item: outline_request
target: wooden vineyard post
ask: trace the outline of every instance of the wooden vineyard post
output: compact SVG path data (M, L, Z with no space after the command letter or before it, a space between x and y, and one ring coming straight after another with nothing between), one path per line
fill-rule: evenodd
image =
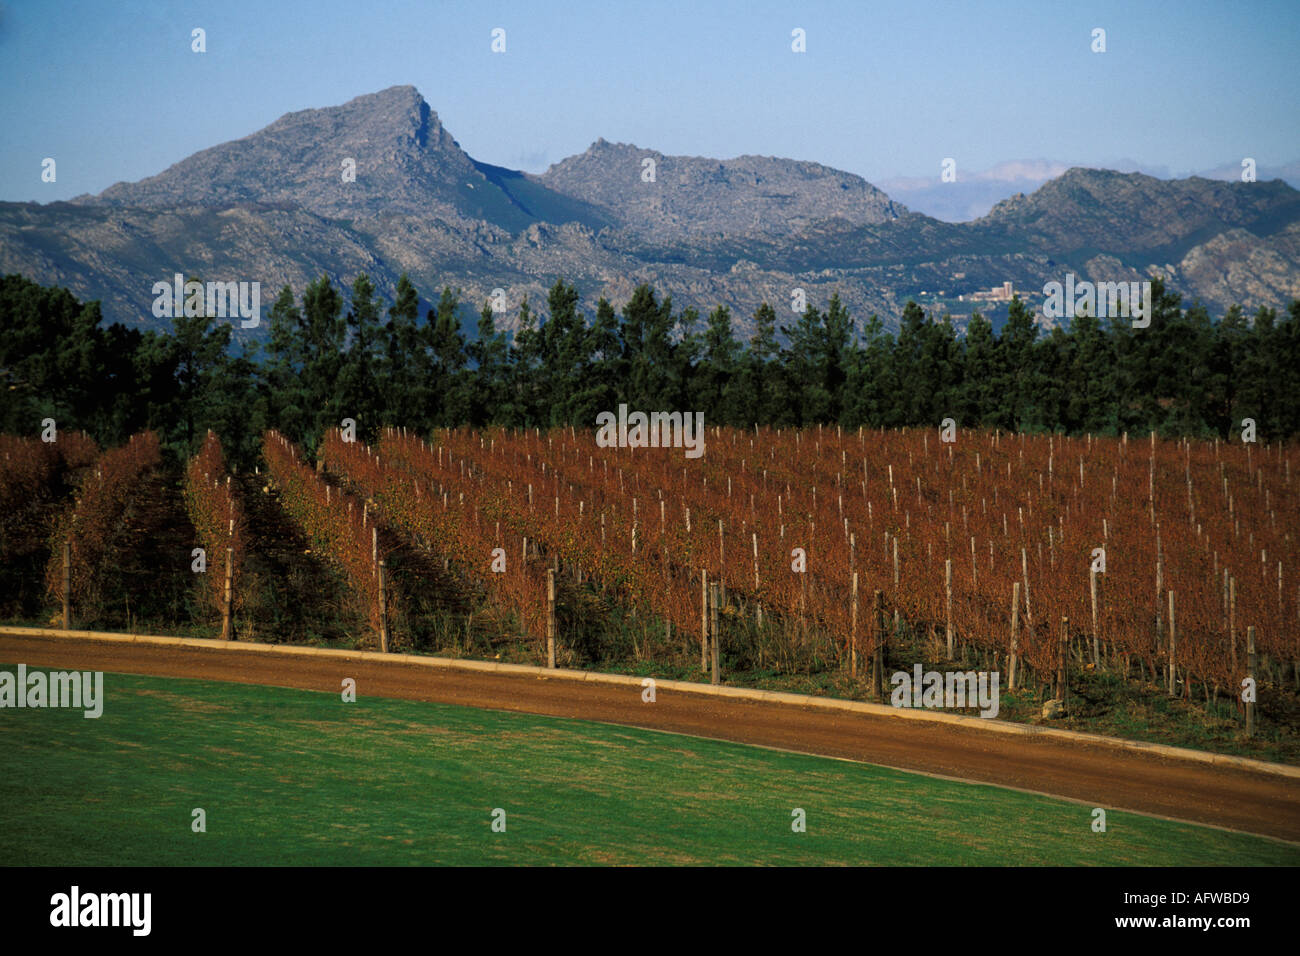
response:
M1159 532L1157 531L1156 589L1155 598L1155 617L1156 651L1158 655L1163 649L1162 601L1161 597L1163 589L1163 567L1162 554L1160 548Z
M71 545L70 538L64 541L63 548L62 593L62 621L64 630L69 630L71 625Z
M805 615L807 603L807 577L806 573L800 573L799 577L800 581L800 629L801 633L806 635L807 628Z
M1027 624L1032 628L1032 613L1030 597L1029 580L1027 566L1027 553L1026 549L1022 547L1022 571L1024 586L1024 593Z
M556 668L555 657L556 623L556 597L555 568L547 568L547 608L546 627L547 649L547 668L552 669Z
M1229 575L1228 580L1228 628L1234 666L1237 658L1236 631L1235 627L1236 619L1236 593L1235 578Z
M946 595L946 638L947 660L954 660L954 633L952 621L952 560L947 559L945 569Z
M1229 614L1229 574L1228 569L1225 565L1222 576L1222 621L1223 633L1227 637L1231 651L1231 663L1234 673L1237 665L1237 656L1235 644L1229 626L1228 612Z
M710 585L710 620L712 665L711 678L711 683L715 685L719 684L719 619L720 585L717 581Z
M1175 592L1171 590L1168 592L1169 612L1169 682L1168 693L1170 697L1175 696L1176 682L1176 632L1175 609Z
M854 571L852 575L851 598L852 602L851 611L850 665L850 679L857 680L857 643L858 621L858 605L859 583L858 573Z
M1247 629L1247 676L1251 682L1253 690L1256 678L1257 659L1255 648L1255 627L1250 625ZM1245 702L1246 716L1246 736L1253 736L1255 728L1256 716L1256 707L1254 699ZM1257 690L1251 694L1253 698Z
M1093 663L1095 667L1099 667L1100 662L1099 651L1098 621L1097 576L1095 568L1090 568L1089 576L1090 582Z
M723 524L722 519L718 519L719 551L719 577L718 581L721 601L725 602L726 598L725 585L725 558L724 535Z
M873 600L873 617L876 634L875 646L872 659L872 693L879 698L884 697L883 652L886 636L886 619L884 605L883 594L881 590L875 589Z
M709 631L708 608L708 596L709 592L707 578L707 570L701 570L701 671L708 671L708 648L707 650Z
M1013 582L1013 597L1011 617L1011 630L1009 664L1009 682L1008 689L1014 693L1017 683L1019 616L1020 590L1020 582Z
M380 648L382 653L387 653L389 649L389 638L387 616L387 585L386 562L381 560L378 564L379 597Z
M226 565L224 585L223 618L221 640L231 640L233 636L232 631L233 567L233 548L226 548Z
M1058 643L1056 679L1056 690L1055 699L1064 703L1066 698L1067 690L1068 633L1069 627L1068 617L1062 617L1060 637Z

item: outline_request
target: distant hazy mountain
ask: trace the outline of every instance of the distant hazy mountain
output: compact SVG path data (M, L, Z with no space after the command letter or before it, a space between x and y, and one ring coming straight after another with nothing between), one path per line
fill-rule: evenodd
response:
M1282 164L1256 163L1256 180L1261 181L1280 179L1295 188L1300 188L1300 160ZM1243 171L1241 160L1234 163L1227 163L1208 170L1201 171L1197 174L1206 178L1230 181L1240 181Z
M1031 192L1047 181L1060 175L1076 164L1044 160L1024 160L1003 163L981 172L969 173L958 166L955 182L942 182L939 174L925 177L898 177L880 181L881 187L915 211L949 222L963 222L976 219L988 213L996 203L1020 192Z
M67 287L83 299L101 299L106 317L145 327L168 324L150 314L153 284L179 272L204 279L260 281L264 310L285 283L298 291L322 273L347 284L364 271L390 300L404 270L429 300L445 285L461 288L468 313L501 288L509 308L500 323L513 328L522 299L544 308L545 291L560 277L577 285L589 312L602 294L620 306L639 282L650 282L678 306L730 306L743 336L759 303L768 300L789 323L793 290L822 305L837 291L857 319L876 313L892 328L908 297L963 320L977 307L997 320L1005 305L969 299L1007 281L1037 307L1044 283L1072 273L1096 281L1132 280L1160 273L1178 291L1219 311L1231 304L1283 306L1300 294L1300 193L1279 180L1246 183L1199 178L1167 180L1137 173L1057 167L1047 162L1004 164L984 180L1001 191L1046 175L1036 188L1000 198L982 217L958 224L910 211L862 178L813 163L750 156L721 160L674 156L602 140L536 176L478 162L464 152L413 87L403 86L355 99L339 107L290 113L251 136L202 151L147 179L62 203L0 203L0 270ZM355 182L343 177L346 162L355 161Z

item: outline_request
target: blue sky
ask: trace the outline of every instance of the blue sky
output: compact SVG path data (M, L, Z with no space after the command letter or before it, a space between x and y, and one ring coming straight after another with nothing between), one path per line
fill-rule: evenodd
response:
M1294 62L1300 34L1300 2L924 2L641 2L354 2L75 0L0 0L0 200L56 200L151 175L197 150L249 134L289 111L333 105L396 84L414 84L465 149L478 160L537 172L601 137L676 154L728 157L751 153L815 160L879 181L896 175L938 175L942 158L955 157L959 175L1013 159L1066 159L1102 166L1125 159L1186 173L1253 156L1262 167L1300 159L1300 91ZM57 158L58 182L41 183L41 159ZM207 53L190 52L191 28L206 29ZM791 52L791 30L806 30L807 53ZM494 27L506 29L506 53L489 50ZM1106 53L1089 50L1094 27L1106 29Z

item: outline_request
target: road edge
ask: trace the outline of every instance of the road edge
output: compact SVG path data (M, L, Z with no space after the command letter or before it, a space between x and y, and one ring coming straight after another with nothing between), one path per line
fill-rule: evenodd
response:
M644 687L647 680L653 680L657 692L661 690L779 703L791 706L812 707L891 718L953 724L968 730L1013 734L1136 751L1172 759L1204 763L1299 779L1300 768L1266 761L1166 745L999 720L826 697L600 672L432 656L195 638L10 626L0 626L0 634L18 637L36 637L220 649L247 652L355 659L553 679Z

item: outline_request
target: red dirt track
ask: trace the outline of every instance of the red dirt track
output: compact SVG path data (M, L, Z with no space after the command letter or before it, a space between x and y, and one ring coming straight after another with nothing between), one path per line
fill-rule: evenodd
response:
M1300 842L1300 780L1235 767L1211 765L1097 745L965 729L944 724L659 690L655 704L642 703L640 687L435 668L357 658L311 657L232 650L0 635L0 660L42 666L234 682L338 692L343 677L355 677L359 694L461 705L629 725L842 758L1047 793L1086 802L1090 806L1137 811Z

